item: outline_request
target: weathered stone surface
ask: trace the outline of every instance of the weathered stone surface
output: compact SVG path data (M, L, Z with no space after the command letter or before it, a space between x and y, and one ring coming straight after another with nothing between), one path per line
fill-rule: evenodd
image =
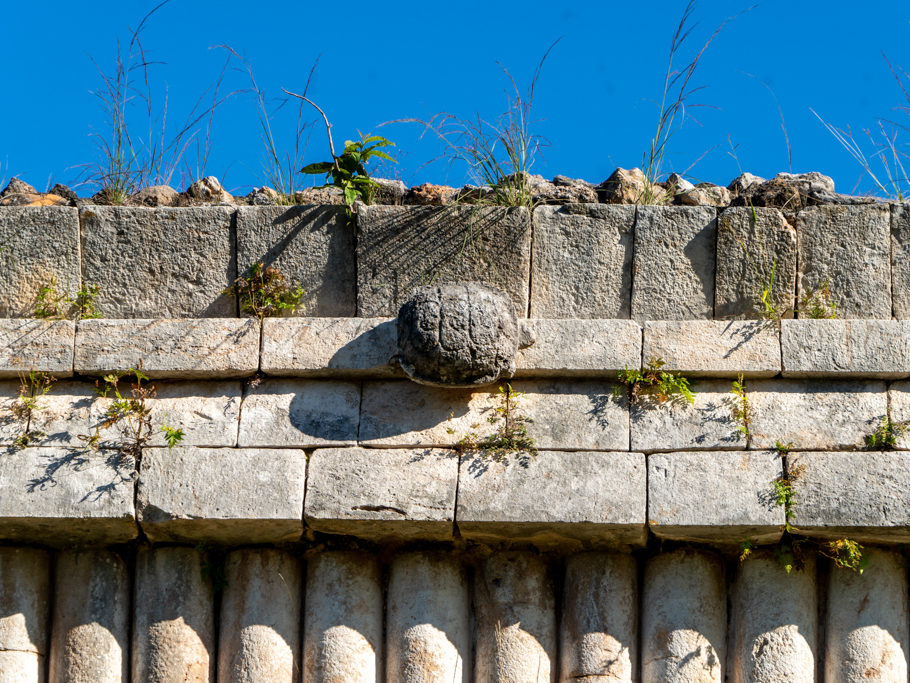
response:
M534 318L521 321L522 328L534 339L534 344L518 351L516 377L536 376L581 377L608 376L615 379L617 371L627 368L638 368L641 363L642 332L639 324L631 320L539 319Z
M645 457L639 453L613 452L569 452L541 451L534 457L525 456L500 462L478 455L463 458L460 467L456 519L462 537L486 541L506 538L528 540L539 545L561 545L574 540L591 541L613 545L636 545L644 543L647 487Z
M495 416L495 407L503 407L504 397L497 391L448 390L400 382L365 382L361 416L360 443L373 446L451 447L473 432L479 440L495 431L497 425L488 421ZM629 446L628 406L625 398L614 399L612 384L587 380L577 381L521 380L512 383L514 390L523 394L514 402L520 414L532 421L527 424L527 432L541 449L592 450L627 450Z
M28 420L24 415L16 415L15 407L19 402L19 382L7 381L0 381L0 446L12 446L21 435L27 432ZM39 407L44 405L43 399L38 399Z
M726 632L727 602L722 558L712 553L690 550L678 550L648 558L644 571L642 611L642 683L722 683L724 679L724 663L726 655Z
M766 179L748 172L744 172L732 180L727 187L734 195L740 194L752 187L764 183Z
M910 319L910 203L891 204L891 266L893 310L894 317L898 319Z
M240 421L239 442L240 447L310 447L355 445L357 438L361 393L359 383L328 380L275 380L263 380L259 385L249 390L243 402Z
M455 198L458 191L452 187L426 183L410 188L405 198L405 204L414 205L443 205L450 204Z
M598 197L594 184L582 179L571 178L564 175L555 175L551 181L538 182L534 179L544 179L540 176L530 175L533 200L539 204L593 203L599 202Z
M637 168L629 169L617 168L609 178L596 187L600 201L609 204L628 204L657 203L664 199L667 190L660 184L653 184L648 189L648 181L642 171ZM645 196L650 193L650 197Z
M900 425L910 426L910 380L890 383L888 390L888 403L890 420ZM910 432L906 428L897 430L896 439L896 448L902 450L910 450Z
M571 555L566 561L560 632L560 680L596 683L631 683L638 664L638 579L636 562L633 556L628 554L596 552Z
M786 681L797 683L815 683L817 608L814 556L806 556L804 569L786 572L771 552L765 552L755 555L741 564L731 590L731 611L728 679L733 683L746 683Z
M569 204L562 206L539 206L534 213L534 234L530 313L534 318L630 318L633 228L635 221L635 207L592 204Z
M828 578L824 663L825 681L905 681L908 675L907 650L910 637L908 630L908 592L905 560L901 554L887 550L864 547L863 556L868 559L868 564L862 575L843 569L832 569Z
M738 194L733 203L739 206L760 207L775 207L790 213L798 211L805 207L824 203L834 198L835 186L832 179L817 172L794 174L781 172L768 181L744 173L732 182L742 181ZM755 179L761 181L756 184Z
M272 375L293 376L391 376L397 372L390 362L397 351L397 332L395 319L385 318L268 318L264 320L261 365L262 372Z
M740 374L746 377L771 377L777 375L781 368L781 353L778 332L774 325L756 321L648 321L644 323L643 359L661 359L666 362L665 370L692 376L736 377Z
M315 554L307 561L307 573L304 630L304 680L316 683L374 683L382 678L383 613L382 572L378 558L374 555L356 552L329 551Z
M884 382L873 380L866 381L852 380L792 380L755 380L747 384L747 395L752 410L750 430L751 438L750 447L759 449L772 448L777 440L785 445L791 442L793 448L804 450L832 450L862 448L865 444L865 437L876 428L887 413L887 395Z
M183 194L185 199L189 202L195 204L216 204L221 205L226 204L231 205L234 199L231 194L224 189L217 177L213 176L207 176L192 183Z
M4 245L0 253L0 318L32 316L39 288L53 284L56 293L74 297L81 284L79 241L80 230L77 210L71 207L0 207L0 244ZM86 282L93 283L87 276Z
M781 321L781 343L784 377L872 377L890 379L907 377L910 373L910 321L890 320L867 320L808 319Z
M203 541L229 544L278 542L298 539L302 531L302 516L306 469L306 453L296 449L237 449L176 447L171 449L149 448L144 450L136 498L138 518L147 537L153 542L172 541L198 542Z
M310 458L306 487L305 519L308 527L316 531L375 539L392 538L450 539L452 535L458 474L458 455L451 451L439 450L383 450L356 448L336 448L315 450Z
M714 312L715 248L717 225L715 208L704 207L676 207L640 206L637 210L635 229L631 310L631 318L638 321L657 320L712 319Z
M82 270L84 282L100 287L95 301L97 312L107 318L140 318L233 317L237 311L235 301L224 292L237 276L234 258L233 209L221 207L195 208L143 208L90 206L80 210Z
M51 631L50 670L49 680L53 683L118 683L129 679L130 574L126 563L118 554L108 551L77 551L67 550L57 556L55 572L56 588L54 593L53 626Z
M422 384L450 387L485 385L497 381L500 376L511 377L515 369L515 357L519 344L519 329L512 303L504 293L480 283L470 282L417 288L401 306L397 319L397 362L410 379Z
M838 316L844 318L890 319L892 311L891 293L890 214L888 205L865 206L826 206L812 207L800 212L797 218L797 233L799 249L798 294L800 300L828 281L832 301L837 307Z
M226 585L221 599L220 628L218 655L218 680L230 683L245 683L257 681L281 683L296 683L300 667L300 633L302 585L301 569L298 560L286 552L273 549L234 550L227 557L224 570Z
M354 316L356 308L355 230L348 220L343 207L309 206L279 207L240 207L237 211L237 248L239 273L245 273L255 261L276 267L284 274L289 286L301 285L305 291L297 315L318 316Z
M730 393L731 382L722 380L703 380L691 384L694 394L694 403L690 404L684 400L667 401L663 403L645 402L632 406L630 412L631 446L633 450L646 452L684 450L725 450L746 448L747 436L738 428L742 425L732 416L737 399Z
M48 647L48 627L51 596L51 557L46 551L30 548L0 547L0 653L0 678L4 683L37 682L44 680Z
M693 188L687 191L677 194L674 198L674 203L678 205L689 206L712 206L725 207L729 205L732 199L732 193L727 188L710 183L700 183Z
M52 374L57 377L67 377L73 375L73 353L75 330L75 322L62 320L15 319L0 319L0 378L18 377L20 373L27 373L31 370Z
M215 679L215 637L213 597L210 572L202 571L209 561L203 552L189 547L163 547L159 548L140 548L136 559L132 638L132 680L153 683L208 683Z
M796 231L777 208L730 207L721 213L718 220L715 313L716 318L758 318L765 307L761 300L763 291L768 290L769 302L786 317L792 317L795 305L797 258L797 242Z
M910 541L910 512L905 503L910 493L910 467L905 454L898 452L808 452L788 455L788 467L798 503L794 509L793 525L804 534L834 539L846 536L864 542L900 543Z
M392 561L387 597L386 646L386 683L425 683L429 681L467 683L471 678L471 625L468 586L465 570L455 558L446 553L401 553Z
M33 541L37 538L50 545L66 546L76 543L110 544L128 541L137 536L137 529L134 517L133 488L134 464L131 458L114 451L89 451L58 448L28 448L7 453L0 457L0 479L3 483L3 494L0 498L0 540Z
M128 199L129 203L137 206L158 207L163 207L174 206L178 201L179 197L179 193L171 187L167 185L154 185L139 190L133 194Z
M249 376L257 371L260 339L258 322L252 319L224 319L163 320L112 320L96 319L79 321L76 334L75 369L79 374L98 375L135 368L141 361L143 373L153 378L220 378Z
M530 552L498 552L487 557L475 575L474 590L475 617L477 622L476 649L474 660L474 680L480 682L522 681L529 683L549 683L557 678L557 639L555 591L549 569L538 554Z
M783 507L775 505L772 482L783 475L782 458L773 451L737 451L733 452L680 452L648 455L648 520L652 533L661 538L701 542L720 542L738 544L746 538L758 543L775 542L780 538L785 520Z
M357 251L358 295L357 316L396 316L400 305L414 287L431 282L435 284L471 281L480 281L506 292L515 305L516 314L521 318L527 315L530 266L531 219L526 209L490 207L406 207L366 206L358 212L358 240Z

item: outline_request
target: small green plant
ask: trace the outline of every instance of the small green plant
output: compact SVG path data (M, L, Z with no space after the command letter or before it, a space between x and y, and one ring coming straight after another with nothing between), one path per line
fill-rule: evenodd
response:
M739 561L743 562L747 559L752 555L755 548L754 542L750 539L746 539L740 543Z
M858 574L862 574L864 570L868 565L868 559L863 553L863 546L851 539L844 538L833 540L820 546L820 552L834 562L836 566L854 571Z
M780 440L776 440L773 448L777 454L783 456L789 454L794 445L793 442L788 442L787 444L783 444Z
M283 311L295 311L300 307L305 291L298 284L292 288L287 284L285 276L277 267L271 266L265 267L262 262L255 262L250 267L248 273L237 278L225 293L239 299L241 313L256 317L261 321L266 317L278 315Z
M809 289L803 297L799 300L798 311L800 317L816 319L833 319L837 318L837 304L832 299L829 280L825 279L815 287Z
M101 317L95 307L95 301L100 289L98 285L83 285L76 293L75 297L70 297L65 293L58 292L58 284L55 278L51 278L46 284L40 286L36 296L33 314L34 318L59 320L64 319L76 320L96 318Z
M785 517L785 532L791 532L791 521L794 515L794 508L796 501L796 494L790 477L785 475L772 481L774 500L775 505L783 508Z
M160 431L164 434L165 441L168 448L171 449L178 445L181 442L185 435L184 431L166 424L162 424L160 427Z
M737 423L737 428L747 439L751 438L752 407L747 394L743 376L741 373L733 383L730 393L734 396L734 404L732 410L732 417Z
M652 358L643 370L626 368L618 373L619 386L614 389L614 398L621 398L623 385L628 389L631 402L634 404L646 401L655 401L659 403L679 401L684 401L690 404L694 404L694 395L689 386L688 380L676 373L669 372L662 369L666 362L659 358Z
M537 456L537 450L534 439L528 434L527 425L532 420L521 413L518 404L523 394L514 390L510 384L499 385L499 403L487 421L496 428L493 433L483 438L479 438L472 432L460 439L456 445L456 450L461 453L473 453L498 462L506 462L513 456L519 459Z
M865 443L868 449L873 450L894 450L897 446L897 440L906 429L906 422L894 422L887 416L882 418L881 424L870 434L865 437Z
M100 397L112 399L99 426L106 430L118 425L124 429L124 437L118 445L121 453L133 457L136 462L140 462L142 451L152 434L151 407L148 402L156 396L157 388L152 384L142 384L150 379L143 373L141 361L138 366L127 371L108 374L100 381L96 383L96 392ZM125 394L121 389L121 380L124 376L131 378L129 395ZM95 433L83 439L91 446L99 443L97 427Z
M27 374L21 372L19 376L20 382L18 395L12 406L11 410L16 418L25 424L25 429L14 439L14 447L20 449L27 447L46 435L42 432L32 428L32 419L35 413L41 410L40 398L48 394L57 380L54 376L40 371L30 370Z

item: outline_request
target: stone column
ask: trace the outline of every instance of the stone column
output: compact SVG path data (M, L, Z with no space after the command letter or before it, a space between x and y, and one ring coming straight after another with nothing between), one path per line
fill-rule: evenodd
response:
M497 552L485 559L475 578L476 652L474 662L475 683L547 683L556 680L556 662L557 642L554 586L547 567L536 553L524 552Z
M814 683L817 615L816 568L814 556L806 557L804 568L788 574L770 551L757 554L740 565L732 589L732 608L730 628L730 647L729 680L733 683L767 683L781 681L792 683Z
M213 571L202 551L186 547L142 548L137 555L136 567L132 654L132 680L147 683L204 683L215 680L215 645L213 597L211 580Z
M285 552L271 549L246 549L230 552L225 563L225 586L221 601L218 659L218 683L294 683L299 680L300 662L299 652L302 598L301 591L302 578L299 560Z
M128 566L119 554L108 551L66 551L58 554L56 562L56 582L50 655L50 683L118 683L128 680L130 597L130 578Z
M636 679L635 672L638 662L638 583L636 560L629 554L599 552L575 554L567 559L564 584L560 644L560 681L571 683L582 680L586 683L630 683Z
M375 683L382 678L383 599L380 562L373 556L357 552L328 551L315 555L308 561L304 625L304 680L308 683Z
M650 683L724 682L723 664L726 653L726 591L723 560L713 553L690 550L680 550L653 556L647 561L644 574L642 620L642 682Z
M865 548L863 552L868 559L868 565L861 576L848 570L832 566L828 583L826 634L825 681L906 681L908 674L908 648L910 641L908 630L908 594L907 573L904 557L899 553L878 549Z
M400 555L392 562L388 591L386 643L387 651L387 683L468 683L470 676L471 629L467 577L460 560L447 553L410 552Z
M0 683L38 683L44 680L47 650L48 613L50 602L50 555L46 551L28 548L0 547Z

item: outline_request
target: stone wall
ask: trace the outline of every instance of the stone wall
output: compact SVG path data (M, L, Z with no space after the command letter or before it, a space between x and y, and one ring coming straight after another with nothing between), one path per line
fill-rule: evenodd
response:
M568 205L534 211L368 206L351 227L334 207L133 209L0 208L3 314L0 324L0 681L388 681L906 681L910 639L907 568L902 548L910 539L910 431L910 321L902 319L902 206L811 207L788 217L774 209ZM409 381L395 363L397 305L416 282L481 279L511 294L532 344L519 350L510 409L523 418L537 450L494 459L475 445L498 428L506 385L465 389L429 387ZM272 259L310 294L301 317L241 318L222 290L256 259ZM827 279L840 319L747 319L770 266L783 309ZM35 291L52 276L62 291L99 283L98 320L43 320L26 317ZM642 368L657 358L691 382L695 399L646 400L619 382L619 371ZM141 366L149 437L135 449L136 421L112 419L120 400L104 378ZM838 566L829 542L861 543L867 564L862 575ZM57 379L23 411L19 376L33 371ZM893 450L869 450L869 437L894 424ZM116 383L123 398L133 400L128 374ZM791 504L780 505L780 484L791 486ZM171 448L164 427L184 433Z

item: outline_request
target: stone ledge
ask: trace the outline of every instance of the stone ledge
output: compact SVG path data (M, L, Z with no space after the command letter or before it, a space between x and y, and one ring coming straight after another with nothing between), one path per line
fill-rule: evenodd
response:
M782 320L781 325L781 341L784 377L861 377L891 379L900 379L910 376L910 321L896 320L868 320L811 319L807 320Z
M516 377L615 377L618 370L640 367L642 338L641 326L633 320L609 319L532 319L520 320L521 325L535 337L535 343L518 352Z
M256 319L208 318L196 319L126 320L93 319L80 321L76 331L75 371L80 374L97 375L135 368L141 361L144 373L153 378L180 378L189 379L242 377L254 374L259 368L260 330Z
M9 318L0 320L0 378L11 378L32 370L49 373L57 377L70 377L73 373L74 340L76 327L74 322L65 320L21 319Z

